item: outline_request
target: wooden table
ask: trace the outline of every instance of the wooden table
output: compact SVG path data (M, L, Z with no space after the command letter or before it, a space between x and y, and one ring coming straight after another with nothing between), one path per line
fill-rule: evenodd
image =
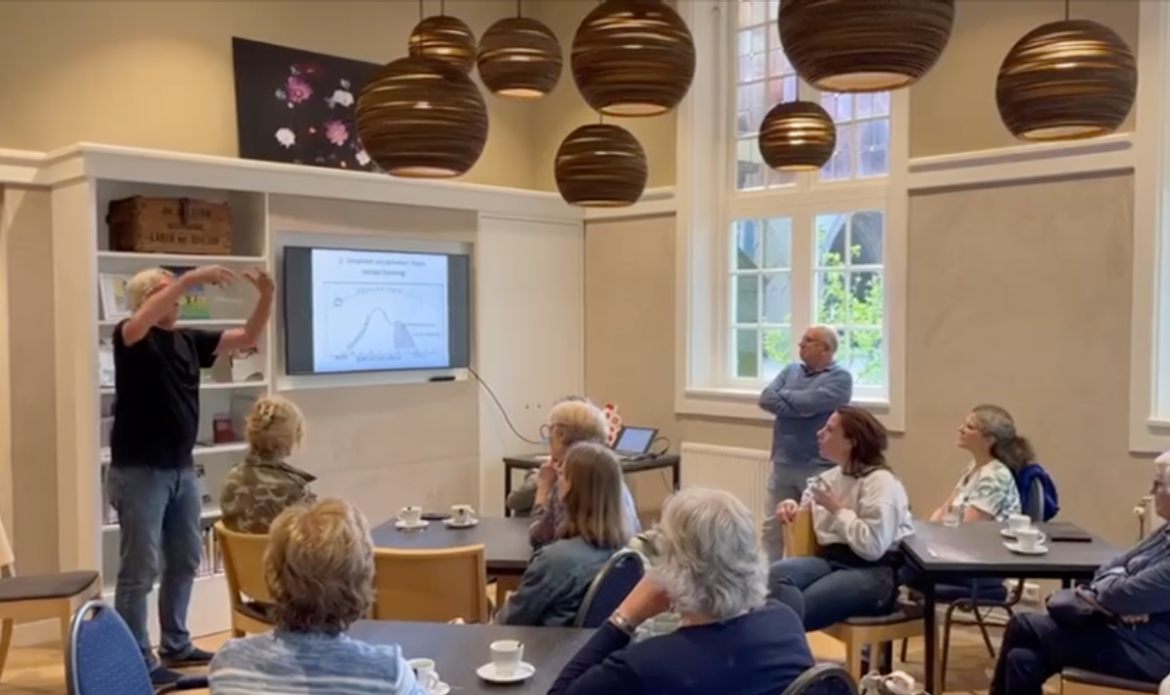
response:
M659 455L621 461L623 474L629 474L655 470L671 469L672 489L677 492L681 487L681 460L678 454L667 453ZM548 459L548 455L527 454L523 455L506 456L503 458L504 468L504 484L505 514L510 516L512 512L507 505L507 500L513 489L513 472L517 470L526 471L536 470Z
M435 660L438 674L459 695L473 695L481 693L517 695L545 695L564 666L592 634L593 630L574 628L523 627L486 625L451 625L440 623L385 621L359 621L348 631L351 636L373 644L398 644L402 648L405 659L428 658ZM520 685L500 685L484 682L474 673L478 667L490 661L489 644L498 639L515 639L524 642L524 660L536 667L535 675Z
M1090 542L1048 542L1049 553L1039 556L1029 556L1012 553L1003 545L1007 539L1000 534L1005 525L993 522L968 522L956 527L948 527L932 522L915 522L916 534L902 542L901 546L906 559L919 572L925 603L925 680L927 692L942 692L935 681L937 643L935 586L941 584L961 584L972 578L1060 579L1066 586L1075 579L1091 577L1098 567L1120 554L1124 551L1093 535ZM1084 532L1071 523L1057 522L1036 525L1049 536L1061 531Z

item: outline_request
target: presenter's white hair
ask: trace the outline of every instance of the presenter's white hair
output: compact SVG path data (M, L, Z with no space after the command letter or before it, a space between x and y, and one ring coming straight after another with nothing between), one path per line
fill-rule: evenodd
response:
M128 283L126 288L127 300L131 311L136 311L155 290L165 281L173 277L172 273L161 268L153 268L140 271L134 275Z
M571 399L562 401L553 406L548 415L547 421L548 427L557 428L564 446L570 446L579 442L606 442L608 427L604 412L588 400Z
M1166 451L1155 459L1154 463L1156 476L1158 481L1166 485L1170 485L1170 451Z
M766 600L768 567L751 513L739 499L726 491L701 488L687 488L671 497L664 506L655 543L659 561L650 571L652 578L660 584L670 597L677 611L702 614L717 620L729 619L761 606Z

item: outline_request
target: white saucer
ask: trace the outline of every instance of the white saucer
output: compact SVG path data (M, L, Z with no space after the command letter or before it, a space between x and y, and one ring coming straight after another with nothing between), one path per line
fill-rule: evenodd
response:
M486 681L496 683L516 683L521 682L531 677L535 673L536 669L532 664L521 661L511 675L505 676L498 673L496 669L495 664L490 662L478 668L476 672L479 677Z
M445 682L439 682L434 688L425 691L426 695L448 695L451 691L451 686Z
M1031 549L1025 549L1018 544L1018 542L1012 542L1010 543L1004 543L1005 547L1010 551L1017 554L1033 556L1045 555L1050 550L1043 544L1038 545Z
M1009 527L1003 527L1000 532L1003 537L1015 540L1016 535ZM1040 543L1043 544L1047 539L1046 535L1042 531L1040 534Z
M429 525L429 522L425 520L421 520L413 524L409 524L405 521L400 519L395 521L395 527L400 530L417 530L425 528Z
M477 526L479 522L478 518L462 523L456 523L454 519L444 519L443 523L450 529L465 529Z

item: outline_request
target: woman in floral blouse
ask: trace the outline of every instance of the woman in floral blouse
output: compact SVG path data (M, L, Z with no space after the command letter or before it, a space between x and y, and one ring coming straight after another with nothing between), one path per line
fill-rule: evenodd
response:
M1029 441L1018 434L1012 416L1003 408L992 405L980 405L973 409L959 429L958 446L969 452L972 458L955 488L943 505L937 509L931 517L932 522L941 520L948 508L960 510L964 521L1005 521L1010 515L1021 513L1021 502L1015 476L1022 467L1037 459Z

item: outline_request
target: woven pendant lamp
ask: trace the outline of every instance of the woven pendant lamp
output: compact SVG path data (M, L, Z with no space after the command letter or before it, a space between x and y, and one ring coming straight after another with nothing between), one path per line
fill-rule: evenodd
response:
M476 38L468 25L458 18L445 15L445 1L440 4L440 15L422 18L412 31L409 40L409 52L410 56L436 58L456 67L469 74L475 67L477 52ZM420 17L424 10L423 0L419 0Z
M657 116L674 109L686 95L693 81L696 65L696 54L693 38L684 20L662 0L605 0L585 17L577 31L572 45L571 68L578 89L589 106L605 115L629 117Z
M1047 141L1085 139L1109 134L1121 126L1131 110L1136 97L1137 67L1132 51L1115 31L1094 21L1069 19L1043 25L1026 34L1009 52L999 70L996 87L997 105L1004 125L1018 138L1031 141Z
M779 34L786 55L799 76L817 89L835 92L877 92L906 87L918 81L936 64L949 40L954 22L955 0L780 0L778 15Z
M771 168L783 171L798 171L819 170L832 156L836 147L836 127L830 114L818 104L806 101L783 102L772 108L765 117L761 125L758 140L759 149L763 160Z
M409 56L394 61L382 68L360 91L356 105L356 122L358 135L369 156L386 172L394 176L417 178L449 178L465 174L479 159L486 143L488 128L488 118L484 99L468 74L450 64L434 58Z
M477 63L480 76L485 86L495 95L506 98L533 99L549 94L559 82L563 66L563 52L555 34L543 22L522 16L522 5L517 1L517 16L502 19L493 24L482 36L479 46Z
M579 127L569 134L559 147L555 161L555 177L558 189L566 203L584 207L622 207L631 205L638 201L644 191L648 176L648 167L645 152L636 138L626 129L610 124L592 124Z

